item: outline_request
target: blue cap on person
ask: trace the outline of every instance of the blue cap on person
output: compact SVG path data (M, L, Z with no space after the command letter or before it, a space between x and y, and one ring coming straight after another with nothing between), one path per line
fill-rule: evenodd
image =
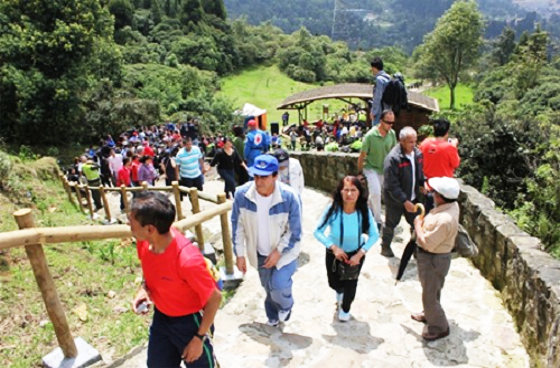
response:
M279 167L278 160L274 156L268 155L260 155L255 158L253 166L249 168L249 172L252 176L256 175L261 176L268 176L273 174L273 173L278 171Z

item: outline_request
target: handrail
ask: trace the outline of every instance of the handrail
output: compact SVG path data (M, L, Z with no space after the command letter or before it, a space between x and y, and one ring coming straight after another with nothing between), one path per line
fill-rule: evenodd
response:
M83 225L81 226L55 227L53 228L32 228L0 233L0 250L6 249L14 247L40 243L45 244L86 241L132 237L129 225L112 225L108 226L100 225L93 225L87 226ZM199 225L208 220L214 217L228 212L232 207L232 202L228 201L212 208L193 215L185 219L176 222L172 225L180 231Z

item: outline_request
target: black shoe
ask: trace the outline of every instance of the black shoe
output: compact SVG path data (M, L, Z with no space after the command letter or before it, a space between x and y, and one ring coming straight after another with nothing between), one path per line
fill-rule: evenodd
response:
M381 255L386 257L389 258L394 257L394 255L393 251L392 251L390 246L382 245Z

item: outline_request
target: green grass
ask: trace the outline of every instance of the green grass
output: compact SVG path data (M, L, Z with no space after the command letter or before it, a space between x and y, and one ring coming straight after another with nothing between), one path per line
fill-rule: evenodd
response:
M455 108L460 110L463 105L467 105L473 102L474 93L473 89L469 86L464 84L459 84L455 89ZM447 85L436 87L425 91L424 93L429 96L438 99L440 109L448 109L450 104L450 91Z
M286 110L278 110L276 108L282 101L293 94L310 89L318 88L319 85L308 84L295 81L280 71L277 65L271 66L261 66L248 69L238 74L227 77L222 80L222 89L220 93L231 99L234 103L235 107L241 109L246 102L267 110L267 120L269 124L272 122L281 122L281 116ZM314 103L308 106L308 120L311 122L316 120L322 118L322 104L329 104L329 110L330 114L341 108L346 104L337 100L323 100ZM287 110L290 115L290 123L297 122L298 117L297 110Z
M147 340L149 318L138 316L130 311L130 301L139 286L141 272L134 245L131 241L109 240L108 241L52 244L44 246L45 255L72 333L74 337L81 336L103 354L111 353L115 358L124 355L132 348ZM8 271L4 268L0 274L0 324L2 331L0 338L0 367L35 367L40 365L41 358L58 346L52 323L49 319L33 273L23 247L10 249L7 259L11 262ZM83 225L91 223L88 217L76 210L68 201L60 183L56 181L46 181L43 189L49 196L36 201L33 213L38 226L58 226ZM3 230L12 230L16 227L10 212L17 207L13 205L7 214L5 209L0 210ZM75 309L84 304L88 315L84 321L80 319ZM117 294L111 299L108 291L113 291Z

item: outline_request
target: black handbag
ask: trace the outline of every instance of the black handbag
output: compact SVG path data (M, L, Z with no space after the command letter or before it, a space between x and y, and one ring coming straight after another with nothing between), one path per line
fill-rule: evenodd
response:
M339 261L335 259L333 263L333 271L335 271L335 267L340 280L343 281L357 280L360 273L361 266L360 264L353 266Z

